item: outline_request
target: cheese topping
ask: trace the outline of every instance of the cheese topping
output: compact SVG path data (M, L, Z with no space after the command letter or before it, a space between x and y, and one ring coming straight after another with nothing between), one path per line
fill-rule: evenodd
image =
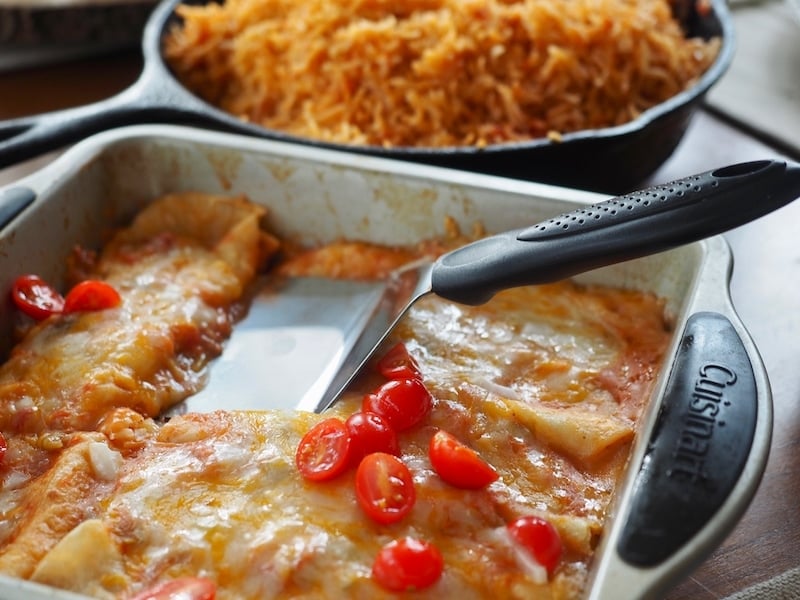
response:
M95 268L124 296L121 308L47 320L32 329L0 371L0 424L9 441L0 500L0 571L99 598L125 598L159 582L185 576L205 577L217 583L217 599L393 598L371 578L376 553L388 542L408 535L435 544L445 559L445 572L434 585L415 594L421 598L575 598L581 596L604 521L670 335L660 300L643 293L564 283L505 291L482 307L462 307L432 297L418 303L393 333L393 341L403 341L417 362L434 404L423 422L399 434L402 459L412 474L418 501L400 522L385 526L371 520L356 502L353 468L331 481L313 483L303 479L294 463L298 441L317 421L334 415L346 420L382 379L368 369L326 415L275 411L223 411L175 416L162 425L152 419L200 387L205 365L219 352L237 313L233 308L273 243L257 227L262 212L244 201L182 194L153 205L105 249ZM378 277L419 252L345 243L294 255L278 267L280 274ZM438 429L445 429L496 469L500 479L480 490L463 490L444 483L428 459L428 442ZM504 532L507 523L523 515L542 515L556 527L566 551L552 575L519 554Z

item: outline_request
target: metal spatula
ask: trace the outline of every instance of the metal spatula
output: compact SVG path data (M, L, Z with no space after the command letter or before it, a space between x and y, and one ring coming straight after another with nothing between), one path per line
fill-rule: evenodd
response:
M414 265L397 273L387 287L378 312L355 343L328 387L315 403L304 402L298 407L319 412L333 404L409 308L422 296L431 293L456 302L475 305L485 303L498 291L512 287L553 282L596 268L662 251L721 233L765 215L800 197L800 164L765 160L728 166L639 191L569 212L530 227L485 238L444 255L433 263Z
M581 208L530 227L482 239L440 257L437 261L409 265L384 282L368 283L318 278L289 279L278 291L269 286L256 296L246 319L238 323L223 355L212 364L207 387L181 405L179 410L206 411L218 408L258 409L263 408L295 408L319 412L332 405L411 305L429 292L453 301L468 304L482 304L503 288L557 281L591 269L659 252L729 230L773 211L800 196L800 165L777 161L760 161L726 167Z

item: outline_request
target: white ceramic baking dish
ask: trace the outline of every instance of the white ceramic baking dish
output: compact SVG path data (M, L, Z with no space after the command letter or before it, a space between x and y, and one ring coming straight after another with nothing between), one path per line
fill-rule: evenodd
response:
M0 291L7 296L13 278L23 272L35 272L56 283L61 279L65 258L75 244L99 245L111 225L123 223L149 201L169 191L196 190L214 193L242 193L270 207L270 221L278 234L317 243L344 238L403 245L442 234L446 216L456 219L466 231L480 221L490 233L517 228L605 198L590 193L526 182L181 127L137 126L103 133L80 143L47 167L0 190ZM732 261L727 243L719 236L660 254L585 273L580 280L652 291L666 300L666 308L675 321L675 338L643 422L593 566L588 599L655 598L686 576L724 539L744 512L758 486L768 455L772 426L771 392L761 359L730 301L729 286ZM76 595L0 576L0 598L68 600ZM0 340L9 340L13 321L11 302L0 302Z

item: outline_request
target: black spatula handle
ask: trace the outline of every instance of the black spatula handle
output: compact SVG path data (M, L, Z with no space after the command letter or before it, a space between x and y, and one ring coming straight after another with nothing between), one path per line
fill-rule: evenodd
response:
M763 160L724 167L612 199L563 214L528 228L489 237L442 256L435 264L432 275L432 291L443 298L467 304L481 304L501 289L556 281L599 267L655 253L724 232L769 213L800 197L800 164L774 160Z

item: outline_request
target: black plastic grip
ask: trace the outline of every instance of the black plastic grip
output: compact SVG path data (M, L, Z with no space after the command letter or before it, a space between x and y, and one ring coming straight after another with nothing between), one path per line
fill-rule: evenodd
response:
M656 566L671 556L704 527L728 497L739 478L747 460L754 437L757 417L757 389L753 368L739 335L726 317L717 313L703 312L694 315L688 320L670 375L658 418L635 482L633 495L617 548L620 557L631 564L642 567Z
M445 255L436 262L432 275L432 290L438 295L451 300L468 304L480 304L504 288L556 281L592 269L658 252L724 232L762 216L800 197L800 165L782 161L764 160L725 167L640 191L566 213L531 227L486 238Z
M561 215L527 229L517 235L517 239L525 241L548 239L573 233L577 230L585 232L639 219L644 219L668 212L674 216L679 208L704 202L715 194L733 193L744 179L752 179L757 176L767 179L778 169L776 164L769 161L755 161L694 175L615 198ZM670 219L674 217L665 215L663 219Z

